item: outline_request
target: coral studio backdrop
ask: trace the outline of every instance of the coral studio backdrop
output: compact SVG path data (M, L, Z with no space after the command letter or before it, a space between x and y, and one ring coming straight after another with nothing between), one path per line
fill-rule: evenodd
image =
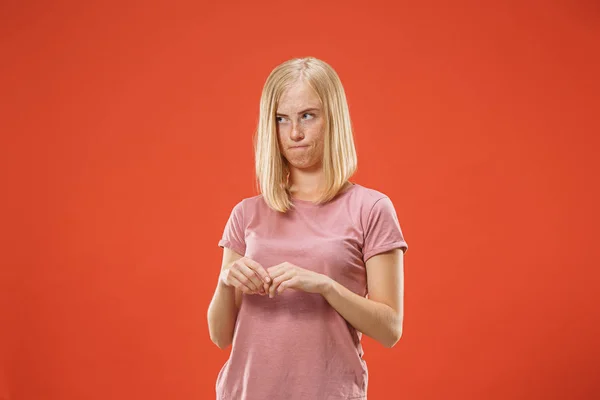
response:
M0 131L1 135L0 400L213 399L215 378L229 354L210 343L205 313L216 283L222 253L216 245L232 206L243 197L254 196L252 142L262 84L273 67L290 57L312 55L330 62L345 84L354 123L360 166L354 181L387 193L395 203L407 241L404 333L399 343L390 350L365 337L366 359L370 368L369 399L592 399L600 395L597 379L599 316L597 233L598 177L599 9L593 1L421 1L335 1L279 2L125 1L5 1L0 4Z

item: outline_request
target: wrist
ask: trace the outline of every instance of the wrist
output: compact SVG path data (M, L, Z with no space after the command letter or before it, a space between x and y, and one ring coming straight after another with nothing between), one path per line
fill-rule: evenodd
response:
M226 279L228 271L223 271L220 276L218 281L218 285L219 289L224 290L234 290L234 286L231 285L227 283Z
M325 275L324 274L324 278L320 288L320 293L323 297L327 298L335 289L335 286L336 282L331 278Z

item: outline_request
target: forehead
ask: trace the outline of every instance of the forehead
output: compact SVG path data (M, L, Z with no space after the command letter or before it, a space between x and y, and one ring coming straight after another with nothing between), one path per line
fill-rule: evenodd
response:
M302 80L299 80L284 91L281 96L278 103L277 112L283 113L292 112L310 108L320 108L320 100L318 96L312 88Z

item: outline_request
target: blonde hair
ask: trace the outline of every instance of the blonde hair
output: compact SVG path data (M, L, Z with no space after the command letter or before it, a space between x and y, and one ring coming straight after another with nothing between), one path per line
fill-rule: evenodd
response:
M335 197L357 169L357 158L350 115L344 89L340 79L332 67L323 61L312 57L289 59L274 68L265 82L260 101L260 109L258 125L254 137L255 163L257 186L268 206L276 211L285 212L293 207L289 190L288 169L287 162L281 153L277 136L276 117L278 103L284 91L300 78L313 89L319 98L326 118L324 141L323 168L327 189L315 203L320 204L326 203Z

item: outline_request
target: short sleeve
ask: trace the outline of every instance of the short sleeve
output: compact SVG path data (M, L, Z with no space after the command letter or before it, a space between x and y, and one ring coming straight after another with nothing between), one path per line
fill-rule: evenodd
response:
M239 202L232 210L224 229L222 237L218 243L219 247L226 247L243 256L245 255L246 248L245 239L245 228L243 210L242 202Z
M377 200L369 212L364 227L364 234L363 257L364 262L375 255L395 249L400 248L406 253L408 246L404 238L394 206L391 200L387 196Z

